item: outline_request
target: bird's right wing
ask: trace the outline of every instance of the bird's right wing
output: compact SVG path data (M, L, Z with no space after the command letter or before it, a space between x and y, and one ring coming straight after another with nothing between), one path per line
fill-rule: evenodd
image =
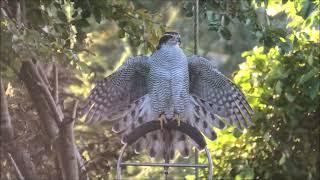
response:
M99 121L108 120L113 120L123 110L129 105L133 102L147 93L147 87L146 78L149 71L149 64L150 60L148 56L136 56L128 59L126 61L121 67L109 76L97 84L91 91L89 96L83 105L81 110L81 114L87 114L86 119L86 123L91 124Z
M248 123L252 123L250 117L253 112L250 106L246 100L244 95L238 87L229 79L221 73L206 59L202 57L198 56L193 56L188 58L189 69L190 83L190 93L198 97L200 103L204 103L209 109L213 107L214 114L222 117L229 123L241 128L241 126L246 127Z

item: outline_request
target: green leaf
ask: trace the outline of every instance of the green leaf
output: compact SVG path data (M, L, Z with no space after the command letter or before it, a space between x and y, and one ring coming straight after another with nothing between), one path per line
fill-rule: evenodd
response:
M83 28L81 27L86 27L90 26L89 21L88 23L87 19L78 19L80 20L75 20L71 21L71 25L72 24L78 27Z
M320 82L318 79L316 80L315 81L312 87L311 86L310 94L310 98L313 100L316 98L319 93Z
M46 24L48 20L47 18L49 17L46 17L44 12L40 9L35 9L33 10L27 14L27 17L29 21L36 25L42 26Z
M86 72L90 72L89 66L85 63L81 61L76 61L77 66L81 69L79 70Z
M121 20L123 21L119 21L118 26L121 28L123 28L127 26L128 25L128 21Z
M297 4L298 2L301 8L297 14L298 15L302 16L305 19L309 16L312 11L312 2L309 0L301 0L297 2Z
M56 9L62 9L61 4L60 4L56 2L54 2L53 5L54 5Z
M74 17L78 16L78 11L74 11L73 15L72 13L72 18L76 18Z
M84 10L81 12L81 16L83 20L84 19L90 17L91 13L89 10Z
M96 22L98 22L100 24L102 16L101 17L101 12L99 8L95 8L93 12Z
M286 156L283 152L282 156L279 161L279 165L283 165L285 163L286 159Z
M313 69L307 73L302 75L300 79L299 80L298 84L301 85L303 84L309 80L316 75L317 71L315 67L314 69Z
M64 12L60 11L57 11L57 15L59 19L63 22L67 22L67 18Z
M283 86L281 81L277 81L276 86L275 84L275 89L277 94L281 94L282 90L282 86Z
M244 133L240 131L240 130L236 128L232 131L234 132L232 132L234 137L238 138Z
M293 102L294 101L296 97L289 93L285 93L285 96L286 98L289 102Z
M53 2L50 0L43 0L41 1L45 7L47 7Z
M313 56L311 53L308 57L307 61L310 66L312 66L314 57Z
M224 25L227 26L230 22L230 18L226 15L224 15Z
M224 28L220 29L220 33L225 40L230 40L231 38L231 33L227 27L222 27Z
M125 36L125 32L122 28L120 31L119 29L118 36L120 38L124 38Z
M245 168L241 170L240 173L235 176L235 180L239 180L250 179L254 179L254 170L251 168Z

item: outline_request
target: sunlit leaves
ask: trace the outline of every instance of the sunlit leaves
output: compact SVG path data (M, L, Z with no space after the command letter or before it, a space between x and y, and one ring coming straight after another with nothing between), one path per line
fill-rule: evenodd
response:
M279 25L275 22L269 26L262 30L257 31L261 45L248 52L245 52L241 55L246 58L246 62L240 65L240 69L234 78L235 81L245 93L251 105L255 108L254 120L255 124L247 133L240 136L234 131L236 137L218 134L217 142L212 143L213 153L213 159L218 158L216 166L222 167L216 175L216 177L231 177L237 179L253 179L257 178L270 179L281 177L296 179L309 177L309 179L317 179L316 166L316 162L311 162L307 154L313 154L313 158L319 158L312 153L319 150L316 142L314 138L314 134L318 133L317 125L318 123L320 94L319 67L320 58L318 35L320 31L316 28L310 28L311 25L315 26L314 18L307 23L301 17L296 15L296 11L293 9L286 10L287 17L290 17L293 23L289 22L289 27L294 28L289 30L284 26ZM286 7L290 7L293 2L284 2ZM241 148L240 142L246 143L245 149ZM267 8L273 8L276 4L270 3ZM225 152L218 156L215 152ZM314 16L311 12L309 16ZM219 141L221 137L223 140Z
M291 172L287 169L296 168L291 159L299 159L292 154L300 150L302 147L295 142L287 142L283 144L285 140L284 134L288 134L294 133L296 137L305 137L311 135L307 129L306 124L314 124L316 120L315 114L309 116L307 112L315 112L319 111L318 106L314 103L319 101L319 65L314 65L314 61L319 62L319 58L311 54L316 52L319 56L319 51L314 49L320 44L310 41L307 36L298 36L298 37L286 42L291 48L286 50L285 56L280 52L281 46L271 47L266 54L263 48L255 48L253 51L244 53L243 56L247 58L247 62L241 65L240 70L234 79L239 83L241 87L247 87L250 82L252 89L242 88L251 95L256 92L255 88L263 87L261 94L255 98L259 98L260 102L267 106L257 106L262 111L261 117L255 116L259 127L254 133L258 134L262 133L267 141L259 145L264 147L269 146L271 149L269 153L277 150L287 152L280 156L276 156L268 162L273 164L276 157L277 167L286 169L287 174ZM275 33L275 37L280 41L273 42L280 45L291 35L279 33ZM289 175L293 177L304 177L308 170L306 169L300 169L301 173L293 174ZM304 144L314 144L313 139L305 139ZM306 167L306 162L301 159L298 161ZM259 151L257 155L261 156L263 152ZM255 78L258 84L253 84ZM296 43L295 47L290 43ZM268 173L274 170L267 170ZM279 125L269 125L274 123ZM298 131L298 129L303 129L303 131ZM251 105L256 106L255 104L251 103ZM286 128L290 129L289 132ZM283 130L281 127L285 127ZM267 158L262 161L266 161Z

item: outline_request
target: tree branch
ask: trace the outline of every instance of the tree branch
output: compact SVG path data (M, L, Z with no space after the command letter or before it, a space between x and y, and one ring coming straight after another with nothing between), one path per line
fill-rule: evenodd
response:
M57 105L59 104L59 98L58 83L59 83L58 80L58 67L56 62L54 62L53 71L54 82L53 91L54 100Z
M41 76L43 80L50 90L52 89L46 75L43 70L40 64L36 64L36 66L40 76Z
M50 107L40 111L44 111L51 110L54 116L54 118L50 118L55 121L57 126L60 126L62 122L63 116L63 114L60 108L57 108L57 107L51 94L43 79L40 74L38 70L35 66L31 61L25 61L22 63L21 72L21 79L25 81L29 90L29 94L30 93L34 95L34 99L39 99L39 97L36 97L41 94L46 99L45 101L41 100L41 103L46 103L45 107L48 106ZM34 94L34 92L32 91L35 91L39 93ZM44 109L41 107L37 110ZM36 88L36 87L40 87L41 88ZM43 92L38 92L40 91L38 90L42 91ZM33 101L36 102L38 101Z
M24 180L24 178L17 164L10 153L8 151L8 156L11 162L14 167L15 171L17 174L17 178L20 180Z
M39 87L37 83L39 83L42 81L37 72L36 69L31 61L24 61L22 64L20 72L20 79L22 79L28 90L30 96L35 106L39 116L42 122L42 127L44 127L45 131L49 138L52 141L58 137L59 133L59 129L55 119L51 115L50 107L48 102L44 94L43 96L43 91L38 88Z

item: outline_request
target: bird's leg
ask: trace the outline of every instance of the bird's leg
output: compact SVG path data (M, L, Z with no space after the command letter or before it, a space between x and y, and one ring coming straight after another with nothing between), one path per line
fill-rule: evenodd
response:
M178 126L180 126L181 118L180 114L176 113L174 116L174 120L176 120L178 124Z
M160 114L159 118L158 118L160 122L161 129L163 129L163 124L166 123L167 123L165 114L161 113L163 114Z

